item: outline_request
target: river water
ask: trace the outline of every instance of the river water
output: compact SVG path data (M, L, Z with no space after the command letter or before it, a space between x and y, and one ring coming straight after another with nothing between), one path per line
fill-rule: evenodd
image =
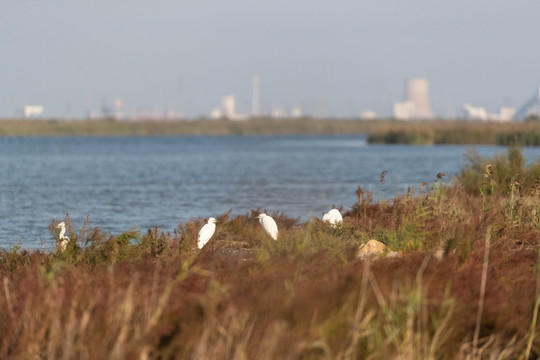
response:
M244 214L256 208L282 212L303 222L313 215L319 217L334 205L346 209L356 202L355 190L358 186L374 192L375 198L386 198L405 193L409 187L416 189L421 182L433 182L438 172L447 173L446 182L467 163L463 156L472 146L434 146L368 145L363 136L160 136L156 137L35 137L0 138L0 247L6 248L20 241L25 248L51 247L53 239L47 228L52 219L62 219L68 212L77 230L88 215L92 226L99 226L102 231L114 234L136 227L142 230L157 227L168 232L191 218L216 216L232 209L232 214ZM505 152L504 147L476 146L476 151L485 156ZM524 155L530 161L540 158L540 148L524 148ZM382 171L387 171L385 184L379 183Z

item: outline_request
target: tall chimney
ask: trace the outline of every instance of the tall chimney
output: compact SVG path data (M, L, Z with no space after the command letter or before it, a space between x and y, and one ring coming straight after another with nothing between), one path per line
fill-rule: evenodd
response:
M254 75L252 79L252 116L256 116L260 115L260 111L259 86L259 77L258 75Z

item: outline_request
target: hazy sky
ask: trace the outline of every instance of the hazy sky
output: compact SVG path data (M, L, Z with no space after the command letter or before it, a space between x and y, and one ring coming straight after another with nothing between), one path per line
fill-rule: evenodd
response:
M0 116L10 116L27 104L43 104L46 117L71 115L83 117L89 107L96 108L122 97L127 108L173 108L189 117L199 116L219 106L221 95L236 94L238 112L248 112L251 108L251 80L254 73L260 76L261 109L299 105L309 114L356 115L367 109L389 114L392 102L403 100L405 78L425 76L429 80L431 103L436 114L456 113L464 103L482 106L493 112L503 105L519 106L532 96L540 83L540 1L536 0L360 0L352 1L306 0L169 0L2 0L0 6Z

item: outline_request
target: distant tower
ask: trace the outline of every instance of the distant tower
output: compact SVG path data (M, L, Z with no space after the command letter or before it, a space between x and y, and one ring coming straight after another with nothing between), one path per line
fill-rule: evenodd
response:
M124 118L123 111L124 103L122 99L121 98L117 98L114 102L114 115L115 119L120 120Z
M254 75L252 79L252 116L256 116L260 115L260 104L259 81L259 77L258 75Z
M406 87L406 99L412 103L414 107L411 113L411 117L418 119L432 118L433 115L431 109L429 100L428 81L426 78L412 78L408 79Z
M235 116L235 96L233 95L227 95L222 97L221 101L221 105L223 113L224 116L230 119L234 118Z

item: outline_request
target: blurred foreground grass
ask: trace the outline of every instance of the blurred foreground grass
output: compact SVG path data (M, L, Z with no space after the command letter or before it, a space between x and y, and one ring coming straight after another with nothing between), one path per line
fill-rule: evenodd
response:
M0 359L22 359L189 359L454 359L537 358L540 353L540 339L537 321L540 298L539 246L540 242L540 197L538 171L540 164L525 165L519 149L510 148L507 155L484 159L471 152L468 164L457 178L448 180L442 173L419 185L415 191L391 200L373 201L373 195L357 188L358 201L344 215L344 226L334 229L315 219L301 224L281 213L272 214L281 231L277 242L266 237L255 218L260 208L241 216L219 215L216 234L201 251L195 250L198 231L205 219L180 223L172 235L152 228L145 232L130 231L117 235L106 234L88 224L74 230L69 218L53 220L49 229L56 238L56 223L65 220L71 241L64 252L27 251L15 246L0 252ZM357 258L357 247L374 238L400 253L397 257Z

